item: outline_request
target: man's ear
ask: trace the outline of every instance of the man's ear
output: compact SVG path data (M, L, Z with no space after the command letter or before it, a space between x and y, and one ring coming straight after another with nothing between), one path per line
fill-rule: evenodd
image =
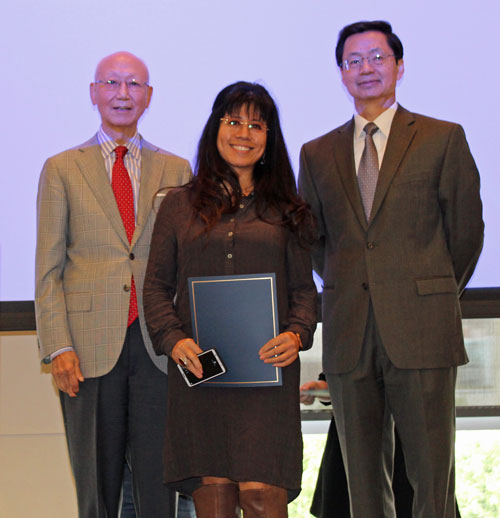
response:
M398 70L397 78L399 82L403 76L404 74L404 60L402 59L400 59L397 64Z
M146 108L148 108L151 101L152 96L153 92L153 87L148 85L147 101Z
M89 86L89 90L92 103L95 106L97 104L96 97L96 90L95 92L96 87L96 83L92 82Z

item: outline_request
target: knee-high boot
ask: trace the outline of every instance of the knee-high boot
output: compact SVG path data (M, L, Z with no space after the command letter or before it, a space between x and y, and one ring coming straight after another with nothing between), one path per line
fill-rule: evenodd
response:
M287 507L287 490L274 486L263 489L254 489L244 490L239 492L239 499L240 505L243 510L243 518L288 518Z
M238 497L238 484L228 483L226 484L213 484L203 485L192 493L195 506L197 518L241 518L240 507Z

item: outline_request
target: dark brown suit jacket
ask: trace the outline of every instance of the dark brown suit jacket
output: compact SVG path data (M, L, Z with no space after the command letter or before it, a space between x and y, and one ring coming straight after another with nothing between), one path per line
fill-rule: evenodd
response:
M461 126L412 113L399 106L393 121L377 185L370 222L366 222L356 177L353 149L354 120L304 145L301 152L299 183L301 194L310 204L319 224L320 240L314 255L315 267L323 278L323 368L325 373L343 373L353 369L359 358L371 299L376 321L383 343L392 362L399 368L417 369L455 366L468 362L464 346L458 297L472 274L482 247L483 237L482 205L479 194L479 175Z

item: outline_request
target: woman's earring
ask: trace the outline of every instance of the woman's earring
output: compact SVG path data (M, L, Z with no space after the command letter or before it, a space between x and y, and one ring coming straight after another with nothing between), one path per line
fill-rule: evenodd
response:
M266 164L265 163L265 151L261 158L259 162L262 165Z

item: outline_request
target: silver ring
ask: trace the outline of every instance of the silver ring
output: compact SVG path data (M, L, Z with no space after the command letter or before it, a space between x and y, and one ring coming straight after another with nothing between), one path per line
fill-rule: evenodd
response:
M180 360L184 365L185 367L187 364L187 358L185 357L181 357Z

